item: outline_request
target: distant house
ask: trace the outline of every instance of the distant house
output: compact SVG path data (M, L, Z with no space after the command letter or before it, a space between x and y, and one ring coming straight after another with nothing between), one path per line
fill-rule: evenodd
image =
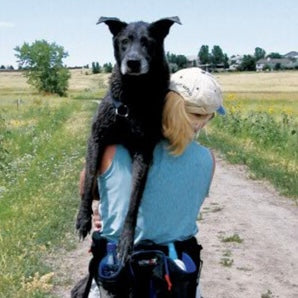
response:
M199 66L200 62L199 61L199 57L194 55L192 56L186 56L187 60L187 67L194 67Z
M294 51L292 51L288 53L283 56L285 58L292 59L296 59L294 60L298 59L298 52Z
M229 70L235 71L233 70L238 70L238 69L241 64L243 59L243 55L234 55L230 57L229 62Z
M288 58L263 58L265 59L261 59L256 62L256 70L259 71L268 70L287 69L291 69L295 68L296 63Z
M198 67L207 71L211 71L211 64L201 64L200 60L198 56L192 55L194 56L188 56L186 57L188 62L187 65L187 67Z

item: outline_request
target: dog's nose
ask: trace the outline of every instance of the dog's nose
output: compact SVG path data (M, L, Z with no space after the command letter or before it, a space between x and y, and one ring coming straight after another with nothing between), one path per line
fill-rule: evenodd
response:
M128 69L129 67L130 72L135 73L139 73L141 68L141 65L140 60L128 60L127 63Z

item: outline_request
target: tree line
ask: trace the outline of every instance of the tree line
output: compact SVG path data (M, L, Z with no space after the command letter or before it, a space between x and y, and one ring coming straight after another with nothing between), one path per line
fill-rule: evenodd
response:
M90 65L92 65L91 69L93 74L102 73L111 73L113 68L113 66L111 62L103 64L103 66L100 65L99 62L92 62L92 64Z
M21 46L15 48L18 65L20 69L24 70L24 75L28 78L27 82L36 88L39 92L54 93L64 97L68 88L68 81L70 77L70 71L63 63L63 59L67 57L68 53L60 46L55 43L49 43L44 40L37 40L31 44L25 43ZM210 71L213 71L219 68L225 69L229 68L231 62L234 56L229 59L228 55L223 51L219 45L214 45L210 52L208 45L202 45L195 60L191 61L184 55L177 55L169 52L165 53L170 66L171 72L175 72L180 69L187 67L199 66ZM237 65L237 70L242 71L249 71L256 70L256 63L259 59L266 58L283 58L279 53L271 53L266 56L266 51L260 47L256 47L253 55L244 55L241 60L241 64ZM112 63L106 63L101 66L98 62L92 62L91 70L93 74L104 72L108 73L112 72L113 67ZM2 65L0 69L8 69ZM84 68L90 68L87 64ZM11 65L9 68L14 69Z
M178 55L167 53L167 58L170 64L171 70L174 72L180 69L185 67L198 66L210 71L213 71L220 68L223 69L228 69L233 63L233 59L237 56L232 56L229 58L219 45L214 45L210 52L208 45L202 45L197 55L197 60L189 61L186 56L182 55ZM282 55L276 52L272 52L267 55L265 50L259 47L256 47L253 55L248 54L243 56L238 66L237 64L236 70L241 71L256 71L256 64L258 60L265 58L279 59L283 57ZM281 68L281 66L277 64L275 68L277 70Z

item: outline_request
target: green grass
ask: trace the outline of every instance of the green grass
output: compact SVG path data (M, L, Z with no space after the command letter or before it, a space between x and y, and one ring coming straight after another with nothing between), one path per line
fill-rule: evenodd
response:
M256 99L251 100L239 97L234 94L225 96L225 105L227 108L227 115L224 117L217 117L211 121L208 130L208 135L202 133L199 140L207 146L214 148L223 153L226 159L233 163L244 164L248 166L251 172L252 178L269 180L281 193L296 199L298 198L298 155L297 151L298 145L298 125L297 118L298 112L297 105L297 100L292 101L292 98L283 97L278 101L275 97L271 102L269 98L263 101L260 99L258 104Z
M63 99L54 105L31 105L23 107L18 111L10 111L8 106L4 114L6 126L5 150L10 153L2 164L0 179L2 190L0 194L0 272L0 297L42 297L42 293L48 292L46 278L51 269L46 266L43 260L47 252L58 245L68 245L65 236L66 232L74 231L74 216L79 202L77 189L78 179L78 174L82 166L85 153L87 133L92 115L97 105L91 102L82 103L67 99Z
M70 249L78 238L75 234L75 216L79 204L78 185L79 173L83 166L86 149L86 142L90 129L91 119L98 105L93 102L106 92L102 84L94 84L89 88L86 78L84 83L89 89L87 93L85 88L70 91L68 98L61 98L53 96L44 96L36 93L25 85L20 75L12 74L12 81L0 77L0 297L52 297L51 292L52 285L58 282L53 275L53 269L44 260L59 247ZM23 82L21 88L17 88L19 79ZM74 85L81 80L77 77Z
M239 235L237 233L235 234L231 235L233 236L224 237L221 241L225 243L230 242L242 243L243 242L243 238L242 240Z
M272 291L268 290L267 291L267 292L263 294L261 294L261 298L273 298L273 294Z
M221 257L220 264L223 265L225 267L232 267L232 266L234 262L234 260L229 258L223 257L222 259Z
M75 215L79 204L78 185L78 175L83 165L91 119L96 108L94 100L103 96L106 90L107 76L95 75L84 75L77 71L73 73L68 98L61 98L41 95L29 88L19 73L0 74L0 297L51 297L51 286L57 282L52 275L52 269L44 261L50 253L60 247L71 248L77 238L74 234ZM289 134L289 128L285 132L279 128L283 117L278 111L283 111L290 117L298 116L297 98L289 93L282 92L274 94L264 93L243 93L225 94L227 110L237 109L231 118L231 112L224 118L214 118L208 131L208 138L201 133L201 140L207 145L220 150L232 162L243 163L249 166L254 176L268 179L284 193L295 197L297 193L297 144L294 138L289 140L295 134ZM253 118L266 124L266 131L257 125L250 131ZM268 114L258 114L260 118L247 117L249 111ZM234 263L230 259L222 261L224 266L230 266ZM212 212L220 211L220 208L215 208ZM233 81L230 75L227 79ZM240 127L237 121L242 121Z

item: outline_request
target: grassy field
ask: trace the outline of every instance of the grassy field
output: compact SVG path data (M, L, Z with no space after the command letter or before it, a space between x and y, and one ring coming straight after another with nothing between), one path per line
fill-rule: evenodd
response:
M230 162L245 164L251 169L251 178L264 178L272 182L280 192L297 199L298 195L298 119L298 72L280 72L278 73L254 73L220 74L216 75L223 88L226 108L228 113L226 117L218 117L210 124L208 138L202 133L202 142L221 151Z
M79 201L77 188L79 172L83 165L87 138L92 116L97 106L92 100L102 95L106 88L106 76L92 76L82 75L78 72L74 72L70 85L69 98L62 98L51 96L42 96L36 93L27 86L24 79L17 73L0 73L0 251L0 297L48 297L53 283L59 282L44 261L48 253L58 246L70 248L74 240L74 220Z
M106 90L108 75L88 75L78 70L72 72L68 97L42 96L30 88L20 73L0 73L0 297L51 297L51 286L59 282L52 273L52 269L43 260L58 247L72 248L74 238L74 222L79 200L77 188L78 174L83 164L90 122L97 105L93 100L102 97ZM253 177L264 177L272 181L281 192L297 198L297 147L298 83L298 72L283 72L279 73L252 73L220 74L216 75L223 86L226 107L229 112L225 118L216 117L208 129L208 136L201 132L201 141L208 145L221 151L231 162L244 163L251 168Z

